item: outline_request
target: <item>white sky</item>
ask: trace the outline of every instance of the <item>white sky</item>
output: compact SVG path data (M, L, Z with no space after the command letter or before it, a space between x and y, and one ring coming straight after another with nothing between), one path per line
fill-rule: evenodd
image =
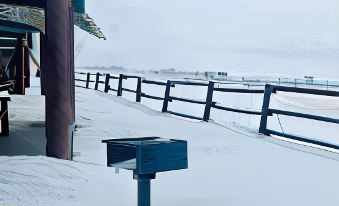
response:
M218 70L237 72L272 73L282 74L309 75L339 78L339 24L339 0L333 0L180 0L109 0L93 1L87 0L87 11L95 20L107 37L107 41L99 40L93 37L88 37L85 45L77 59L77 65L113 65L139 69L156 69L173 67L182 70ZM77 30L76 37L78 41L86 34Z

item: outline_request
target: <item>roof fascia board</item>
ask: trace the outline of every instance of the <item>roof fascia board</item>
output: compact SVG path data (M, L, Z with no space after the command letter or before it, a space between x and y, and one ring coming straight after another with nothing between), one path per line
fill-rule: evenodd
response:
M0 0L0 3L5 4L14 5L25 6L41 8L45 8L45 1L47 0Z

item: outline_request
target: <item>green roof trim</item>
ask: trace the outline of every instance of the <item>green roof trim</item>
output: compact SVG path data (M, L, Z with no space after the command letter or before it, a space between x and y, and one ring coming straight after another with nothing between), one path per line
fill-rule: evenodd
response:
M24 24L38 29L40 31L44 33L45 33L45 13L43 9L23 6L17 6L4 4L0 4L0 19L3 20L18 23Z
M85 0L70 0L70 2L75 12L80 13L85 13Z
M7 31L22 33L32 33L40 31L45 34L45 13L44 9L40 8L12 5L4 4L0 4L0 20L8 22L13 22L13 25L2 25L2 29L0 26L0 29ZM87 32L99 38L106 39L106 38L99 28L95 23L93 19L89 17L87 13L79 12L74 12L74 24L82 29ZM82 1L75 1L80 8ZM35 32L34 28L38 29ZM25 26L20 26L20 24Z
M36 33L40 31L31 29L24 28L14 27L4 26L0 26L0 31L5 31L15 33L19 33L23 34L28 33Z
M99 38L106 40L106 38L99 28L95 23L93 19L89 17L87 13L80 13L74 12L75 21L75 25L93 35Z

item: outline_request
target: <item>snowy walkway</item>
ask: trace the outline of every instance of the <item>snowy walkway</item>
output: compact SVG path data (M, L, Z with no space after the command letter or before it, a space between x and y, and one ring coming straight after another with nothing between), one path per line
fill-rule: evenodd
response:
M46 141L44 123L45 118L44 105L44 97L35 95L33 96L10 95L11 100L9 103L9 119L10 135L7 137L0 137L0 155L14 156L17 155L45 155ZM6 96L6 94L2 92L1 96Z
M320 205L333 206L338 205L339 199L338 193L339 189L339 155L321 150L305 147L242 131L231 127L225 128L212 123L186 121L147 108L141 104L128 101L105 93L77 88L77 120L81 125L75 135L74 150L76 154L75 162L61 161L43 157L29 158L30 157L0 158L0 205L76 205L125 206L136 205L136 183L132 178L132 171L121 171L119 175L114 173L114 169L106 167L106 150L105 145L101 143L101 139L150 136L157 136L187 140L189 144L189 169L158 174L156 180L152 182L152 201L154 206L206 206L223 205L242 206L252 205L261 206L275 206L298 205L316 206ZM43 189L53 188L52 192L48 193ZM33 177L25 179L28 175ZM22 187L20 182L24 182Z

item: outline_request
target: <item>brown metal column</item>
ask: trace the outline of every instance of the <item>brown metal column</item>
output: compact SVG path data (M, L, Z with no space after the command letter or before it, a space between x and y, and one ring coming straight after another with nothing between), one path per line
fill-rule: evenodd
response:
M69 126L73 121L72 94L73 88L71 72L72 70L73 49L71 46L74 33L71 30L72 18L70 17L68 0L46 0L46 34L43 38L43 43L42 56L43 61L41 66L42 68L43 82L46 101L46 116L47 156L49 156L64 159L69 159L70 155L69 138Z

